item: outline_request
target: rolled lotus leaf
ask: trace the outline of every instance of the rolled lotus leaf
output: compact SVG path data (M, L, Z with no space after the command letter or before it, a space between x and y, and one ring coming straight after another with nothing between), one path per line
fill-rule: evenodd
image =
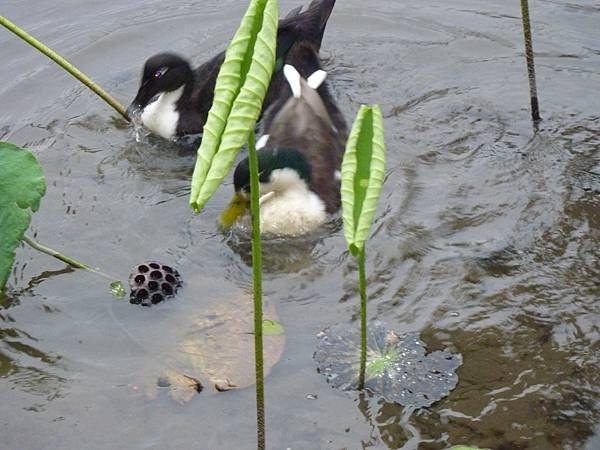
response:
M341 171L341 192L345 238L352 254L356 256L364 247L376 209L384 178L385 166L385 147L382 115L378 105L368 106L362 105L353 124L347 143Z
M190 205L198 213L217 189L231 168L240 149L247 142L249 133L253 130L262 108L262 104L268 88L276 59L276 43L278 20L278 0L252 0L233 39L227 49L225 58L216 81L213 103L203 130L203 135L192 180Z
M0 142L0 291L4 288L11 271L15 256L15 251L29 226L31 218L30 211L35 212L39 207L40 201L46 191L46 184L42 168L33 154L29 151L7 142Z

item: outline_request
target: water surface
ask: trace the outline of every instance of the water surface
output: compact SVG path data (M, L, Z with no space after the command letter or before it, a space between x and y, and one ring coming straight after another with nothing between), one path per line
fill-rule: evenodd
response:
M599 356L600 230L600 9L595 1L536 1L531 4L542 121L536 134L530 123L518 1L338 1L327 29L322 54L342 110L350 122L361 103L379 103L384 113L388 156L387 177L368 250L369 314L400 332L419 332L431 350L447 348L464 356L457 388L445 399L424 410L408 411L369 395L352 395L331 390L312 362L316 333L334 323L355 321L358 304L355 261L347 254L339 221L313 244L266 245L266 300L276 305L287 335L284 355L267 380L267 437L272 449L442 449L462 442L497 449L596 449L600 447ZM215 221L233 191L229 179L201 215L192 215L186 203L194 157L157 138L138 145L130 128L90 92L7 31L0 31L0 138L32 149L44 166L49 190L30 228L41 241L124 279L134 264L155 258L178 268L188 283L176 301L145 309L111 299L104 279L75 270L26 248L20 248L9 289L0 306L0 431L5 449L65 449L254 448L254 389L217 394L204 393L182 407L162 392L149 397L146 384L164 364L178 364L177 349L193 315L249 290L251 275L244 248L219 232ZM134 97L143 61L156 52L173 49L199 63L223 48L237 26L246 1L133 0L104 2L3 0L1 13L64 55L126 104ZM284 12L302 3L282 1Z

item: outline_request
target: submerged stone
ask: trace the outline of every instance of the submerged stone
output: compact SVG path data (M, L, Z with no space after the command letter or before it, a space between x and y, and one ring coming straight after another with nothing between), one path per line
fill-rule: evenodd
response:
M446 396L457 384L458 378L455 372L462 362L461 354L453 354L446 351L436 351L426 355L426 346L415 333L401 336L390 330L381 322L375 321L368 324L366 373L365 374L365 388L381 396L387 401L398 403L404 406L427 407ZM314 357L320 373L324 374L331 385L339 390L356 390L358 386L360 363L360 331L357 325L340 324L329 328L319 334L319 340Z

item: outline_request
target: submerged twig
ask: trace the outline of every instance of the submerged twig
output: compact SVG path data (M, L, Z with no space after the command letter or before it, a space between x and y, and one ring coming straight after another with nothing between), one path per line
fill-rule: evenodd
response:
M72 64L54 51L42 43L13 23L4 17L0 15L0 24L15 34L29 44L51 59L80 81L100 97L127 120L130 120L125 107L82 72Z
M534 124L540 120L539 107L535 72L533 48L532 43L532 37L528 4L528 0L521 0L521 6L523 30L525 45L525 52L527 64L528 75L531 106L531 114Z

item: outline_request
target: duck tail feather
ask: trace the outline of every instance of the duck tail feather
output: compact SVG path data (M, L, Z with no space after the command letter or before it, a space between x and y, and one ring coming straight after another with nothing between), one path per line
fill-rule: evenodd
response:
M301 98L301 76L293 65L286 64L283 69L283 73L287 81L290 86L292 93L295 98Z
M285 16L286 19L289 18L299 15L302 10L303 7L301 6L298 7L293 9Z
M314 13L317 19L317 24L316 37L317 48L320 48L325 28L333 9L335 5L336 0L313 0L308 8L307 13Z
M319 69L313 73L307 78L307 82L308 86L315 90L324 82L327 76L327 72L323 70Z
M270 137L270 135L268 134L263 134L256 142L256 150L259 150L265 147L267 144Z

